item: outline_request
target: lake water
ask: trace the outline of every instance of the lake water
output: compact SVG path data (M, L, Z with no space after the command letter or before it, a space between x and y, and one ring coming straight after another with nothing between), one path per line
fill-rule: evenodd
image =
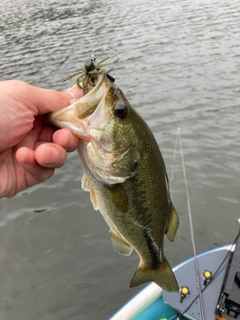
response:
M240 187L240 18L239 2L222 0L183 0L141 1L111 0L102 1L50 0L2 0L0 6L0 79L21 79L38 86L63 90L68 86L59 81L83 66L82 62L96 52L102 59L109 54L115 63L107 69L124 92L128 99L148 123L154 133L163 154L169 174L174 169L174 177L171 181L171 191L173 202L180 215L180 227L174 243L165 242L166 255L172 266L193 255L189 227L186 194L179 151L174 162L172 160L177 128L181 127L182 139L197 252L232 242L238 230ZM45 183L27 190L12 199L0 200L0 320L69 320L106 319L140 288L130 289L129 284L138 263L137 254L127 257L119 256L112 248L108 229L99 212L93 210L88 194L82 190L80 183L82 171L77 153L71 153L64 167L57 170L55 176Z

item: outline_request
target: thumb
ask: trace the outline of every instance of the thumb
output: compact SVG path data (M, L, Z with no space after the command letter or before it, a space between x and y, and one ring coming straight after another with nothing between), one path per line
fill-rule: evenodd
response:
M81 98L83 95L83 91L76 86L73 87L64 92L60 92L55 90L41 88L33 86L23 81L17 80L7 80L5 81L1 81L1 94L7 97L16 101L20 102L24 105L36 115L40 115L60 109L67 106L71 104L71 100Z
M12 99L21 103L34 113L34 115L40 115L60 109L69 105L73 99L80 99L83 95L83 91L76 86L73 87L64 92L60 92L55 90L45 89L33 86L23 81L17 80L7 80L5 81L1 81L1 96L5 96L9 99Z
M54 90L38 88L39 87L33 87L33 96L32 94L33 100L33 105L35 108L36 112L40 115L57 110L70 105L72 100L81 98L83 96L83 92L80 88L76 87L71 88L66 91L62 92Z

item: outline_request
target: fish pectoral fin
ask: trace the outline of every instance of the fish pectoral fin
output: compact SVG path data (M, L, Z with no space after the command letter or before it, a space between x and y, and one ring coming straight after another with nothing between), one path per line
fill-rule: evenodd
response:
M172 208L169 220L169 222L167 230L166 235L168 239L169 240L173 242L177 231L179 226L179 218L177 213L176 210L172 204Z
M90 184L89 180L86 175L83 175L81 182L81 186L83 190L88 191L90 191Z
M90 193L90 197L93 207L95 210L99 210L99 206L97 196L94 188L89 180L85 174L82 179L82 188L83 190L91 192Z
M90 188L90 197L93 207L95 210L99 210L99 205L97 197L95 190L91 185Z
M118 253L122 255L129 256L132 252L132 246L121 237L121 235L116 232L112 230L111 229L112 237L112 243L114 250Z
M136 287L136 286L144 284L151 281L155 282L156 284L166 291L171 292L177 292L179 291L179 287L177 281L173 272L166 258L164 256L163 262L159 267L155 269L147 268L143 268L143 266L139 266L132 279L130 285L130 287Z
M108 191L112 201L118 209L122 211L123 212L127 212L128 208L128 198L124 189L121 184L116 184L114 185L109 187L105 186Z

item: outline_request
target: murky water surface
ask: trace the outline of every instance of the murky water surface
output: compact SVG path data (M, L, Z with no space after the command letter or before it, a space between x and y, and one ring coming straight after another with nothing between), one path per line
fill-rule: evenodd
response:
M181 223L174 245L166 242L166 256L173 265L192 255L185 189L179 152L173 166L172 159L177 128L181 127L182 139L194 226L196 246L198 252L231 242L238 229L237 219L239 215L240 181L240 21L239 3L235 1L197 0L130 1L110 0L104 1L2 0L0 6L0 79L21 79L38 86L62 90L67 87L59 81L74 70L82 68L82 62L95 51L103 58L108 54L115 63L108 70L154 132L164 157L169 174L175 169L174 179L170 182L173 201L179 212ZM138 263L138 257L134 254L127 258L116 254L112 248L108 229L99 212L93 210L88 193L81 190L80 183L82 171L77 153L69 154L68 163L48 182L32 188L9 200L0 200L0 320L65 320L106 319L139 289L129 289L129 283Z

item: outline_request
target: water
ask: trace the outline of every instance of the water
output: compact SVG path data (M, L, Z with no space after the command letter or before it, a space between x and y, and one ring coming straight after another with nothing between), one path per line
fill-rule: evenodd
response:
M228 243L233 240L238 229L240 181L240 88L240 14L238 1L200 0L125 1L115 0L99 1L2 0L0 6L0 79L21 79L37 86L62 90L67 87L59 81L70 73L82 67L82 62L95 51L103 58L108 54L115 63L108 70L129 99L148 123L157 138L169 172L174 168L174 178L171 182L171 191L174 204L180 215L180 227L174 244L165 243L166 256L173 265L192 255L185 188L179 152L173 165L172 158L177 127L181 127L182 139L193 219L197 252ZM80 188L82 170L77 154L72 153L64 167L56 171L55 176L45 183L23 192L14 198L1 200L0 227L0 320L45 320L106 319L139 289L129 289L129 283L138 263L138 257L134 254L127 258L116 254L112 248L108 229L100 214L94 211L89 200L89 195Z

